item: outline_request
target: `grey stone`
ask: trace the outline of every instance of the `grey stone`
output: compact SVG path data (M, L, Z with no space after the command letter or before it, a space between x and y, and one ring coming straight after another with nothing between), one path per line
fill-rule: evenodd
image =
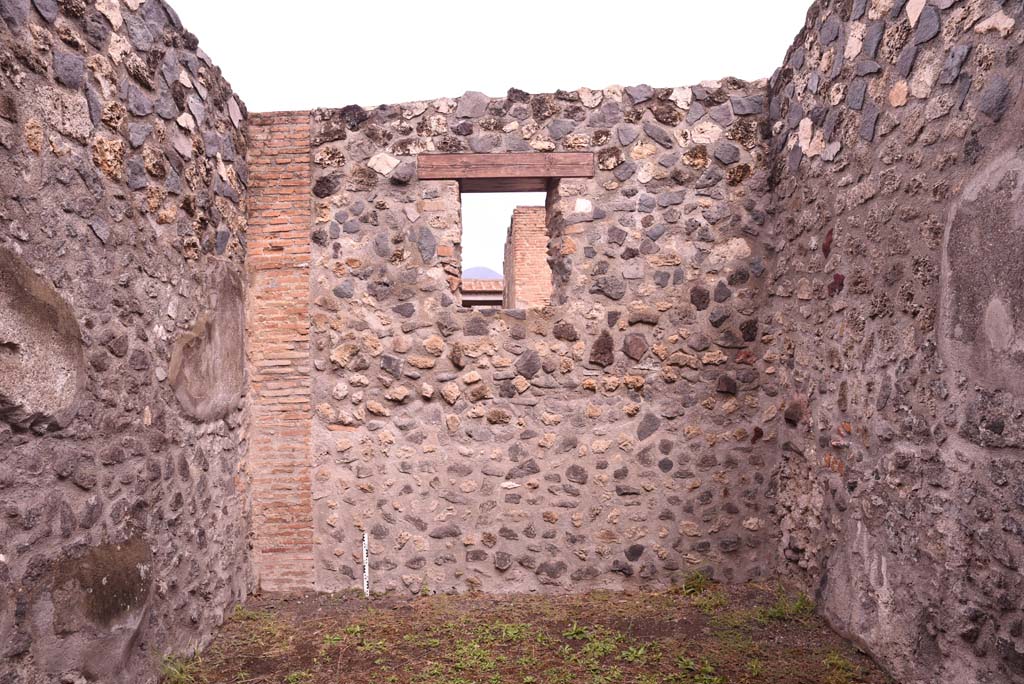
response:
M836 13L831 13L823 23L819 30L819 39L822 46L827 47L838 39L842 27L842 23L839 17Z
M908 77L913 69L918 52L918 47L915 45L907 45L901 53L896 66L896 70L899 75L904 78Z
M237 191L231 184L223 180L219 175L215 175L212 182L212 188L217 195L227 198L237 204L241 199Z
M152 125L144 123L133 123L128 125L128 139L131 147L136 148L140 147L144 143L151 133L153 129Z
M186 101L187 107L199 126L201 127L205 125L207 116L206 107L198 95L190 95Z
M720 393L735 395L737 392L737 384L736 379L727 373L723 373L718 378L716 386L716 390Z
M56 0L32 0L33 5L42 17L50 24L54 23L59 14L59 7Z
M971 50L971 45L958 45L951 49L949 52L938 77L938 83L942 85L949 85L954 83L959 76L963 65L968 57Z
M872 60L862 60L856 64L855 71L857 76L863 76L875 74L881 71L881 66L876 62Z
M380 366L381 370L395 378L400 378L402 374L403 363L403 359L390 355L386 354L381 356Z
M603 367L608 367L614 363L614 340L611 335L607 330L603 330L593 344L591 350L589 360L591 364Z
M496 569L501 572L504 572L511 568L513 559L510 553L500 551L495 553L493 562Z
M667 226L664 224L658 224L644 232L646 237L653 242L655 242L663 236L667 230Z
M577 464L573 464L568 467L566 471L566 479L571 482L578 484L585 484L588 482L589 478L588 474L585 468Z
M312 193L319 198L325 198L330 196L337 192L340 188L342 179L342 173L335 172L321 177L316 180L313 186Z
M706 288L699 286L695 286L690 293L690 301L697 310L700 311L707 309L710 303L710 293Z
M645 122L643 125L643 130L650 138L663 147L668 148L673 147L674 143L672 135L665 129L651 122Z
M27 22L30 4L28 0L0 0L0 19L2 19L12 28L19 28Z
M728 101L719 105L709 108L709 114L711 119L723 127L728 127L736 120L730 104Z
M727 309L723 307L716 307L710 311L708 318L713 327L717 328L724 324L731 316L731 312Z
M568 567L564 561L545 561L537 566L536 574L545 576L551 579L558 579L567 571Z
M429 532L429 537L436 539L443 539L457 537L461 535L461 530L457 525L449 523L435 528Z
M1009 81L1001 74L997 73L991 76L978 97L977 103L978 109L994 122L999 122L1008 109L1012 101Z
M390 177L391 182L398 185L408 184L415 176L416 172L416 164L411 161L407 160L401 162L392 173Z
M632 565L617 559L612 562L611 568L611 572L621 574L626 577L630 577L635 573Z
M706 106L699 102L693 102L687 115L686 123L692 125L700 121L700 119L704 117L707 112Z
M851 10L851 20L854 21L860 20L864 15L868 4L868 0L854 0Z
M128 187L134 190L139 190L148 186L148 179L144 164L141 157L135 156L130 158L125 162L124 169L125 176Z
M547 129L552 139L556 140L560 140L573 131L576 127L576 122L566 119L554 119L548 124Z
M475 91L467 91L459 100L455 114L459 118L478 118L484 116L490 103L490 98L481 92Z
M634 104L638 104L651 99L654 95L654 91L652 87L645 84L627 87L624 89L626 94L630 97Z
M57 49L53 54L53 65L54 75L57 82L71 89L80 90L84 84L85 59L81 55Z
M738 147L730 143L724 142L720 142L715 146L714 153L714 157L723 164L728 165L737 163L740 159L740 151Z
M334 296L340 299L349 299L353 297L354 293L354 284L352 280L344 280L332 289Z
M814 71L808 79L808 89L813 93L817 94L820 88L821 82L821 75L819 71Z
M530 459L525 462L512 468L505 476L506 480L512 480L530 476L539 473L540 469L535 460Z
M421 226L416 234L415 242L418 250L424 263L431 263L436 255L437 242L433 232L428 226Z
M149 97L144 94L141 89L135 85L130 83L127 87L127 108L130 113L136 116L145 117L153 114L154 110L153 104Z
M637 168L637 164L631 160L629 160L617 166L613 171L613 175L618 181L623 182L632 177L635 173Z
M871 143L874 140L876 127L879 116L879 111L877 107L874 103L869 102L865 106L861 115L861 124L858 131L859 138Z
M866 30L862 45L862 53L866 58L875 59L885 31L885 21L878 21L869 25Z
M641 544L632 544L624 552L626 559L631 562L637 561L643 554L645 550L645 546Z
M765 99L763 95L750 95L748 96L731 96L730 99L733 113L738 116L742 116L755 115L764 113L765 107Z
M405 302L391 308L393 312L404 318L409 318L415 313L416 309L415 305L411 302Z
M660 418L651 413L645 413L640 422L637 429L637 437L639 441L644 441L656 433L661 424Z
M890 19L899 19L908 1L909 0L893 0L892 6L889 15Z
M641 130L639 126L628 124L622 124L616 128L617 137L621 145L626 146L632 144L639 137Z
M90 228L94 234L103 244L107 244L110 238L111 233L108 224L103 221L97 219L90 222Z
M852 110L859 111L863 108L867 90L867 81L861 78L851 82L847 92L847 106Z
M913 40L913 45L920 45L928 42L937 36L941 29L941 20L939 10L930 4L925 4L918 19Z
M648 341L644 335L640 333L629 333L624 337L622 350L626 356L635 361L640 361L648 351L649 347Z
M553 327L552 332L553 336L557 339L570 342L573 342L579 339L579 334L575 327L570 323L566 321L557 321Z
M515 366L517 372L524 377L528 379L534 378L541 369L541 360L539 355L536 351L531 349L525 353L516 361Z
M684 190L679 191L665 192L658 195L657 198L657 204L661 207L668 207L682 204L685 200L686 195Z
M484 135L475 135L468 138L470 148L473 152L480 153L487 153L496 149L500 146L502 138L496 134L486 134Z
M154 48L155 39L146 21L145 17L140 14L131 12L122 12L122 16L124 21L124 26L127 31L129 41L134 47L143 52L148 52Z
M626 288L626 283L622 277L611 275L603 275L595 279L593 284L590 289L590 293L599 293L614 301L620 300L625 296Z

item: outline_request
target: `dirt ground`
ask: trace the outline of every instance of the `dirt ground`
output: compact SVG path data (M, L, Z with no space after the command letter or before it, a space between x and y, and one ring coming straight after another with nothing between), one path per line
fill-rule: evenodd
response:
M472 595L366 599L349 595L261 596L237 608L208 649L190 659L170 657L164 659L164 684L593 684L892 684L873 662L832 631L815 613L808 597L778 585L717 586L696 575L680 588L664 593L594 593L564 596L517 595L505 597Z

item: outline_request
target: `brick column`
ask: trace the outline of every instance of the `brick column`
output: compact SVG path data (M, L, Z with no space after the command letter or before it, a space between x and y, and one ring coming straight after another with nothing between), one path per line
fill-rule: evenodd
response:
M256 548L255 562L262 589L273 591L313 590L314 586L311 432L312 425L309 325L309 283L311 207L310 120L308 111L251 115L248 253L249 292L248 315L249 360L253 401L249 461L253 484L253 510Z
M552 288L551 270L547 261L548 236L546 225L546 207L518 207L514 210L506 241L504 266L505 294L505 307L525 309L542 307L550 303Z

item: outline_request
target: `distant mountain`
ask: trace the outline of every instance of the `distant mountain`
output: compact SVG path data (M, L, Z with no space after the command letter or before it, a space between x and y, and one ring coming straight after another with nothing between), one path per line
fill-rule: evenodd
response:
M463 270L462 276L464 279L477 280L499 280L503 279L503 275L487 267L472 267Z

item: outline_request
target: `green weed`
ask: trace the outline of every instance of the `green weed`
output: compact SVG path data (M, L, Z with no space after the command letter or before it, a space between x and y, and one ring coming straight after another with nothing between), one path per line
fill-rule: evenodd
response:
M190 658L185 658L171 655L167 655L163 659L161 666L161 673L165 684L196 684L197 680L196 678L200 665L200 659L196 657Z

